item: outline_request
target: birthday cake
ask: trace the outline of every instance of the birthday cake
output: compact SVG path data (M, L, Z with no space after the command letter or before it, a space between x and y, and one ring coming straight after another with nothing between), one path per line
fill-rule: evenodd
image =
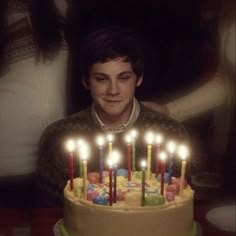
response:
M134 172L128 182L126 170L117 171L116 184L116 191L114 196L114 182L110 185L109 174L103 171L103 182L99 181L99 173L88 173L86 183L86 194L83 189L84 183L83 178L74 178L72 188L69 180L64 189L64 218L60 228L61 235L78 236L116 236L120 235L129 236L173 236L177 235L184 236L197 236L196 227L193 220L193 197L194 193L190 186L185 181L181 189L179 179L172 177L171 183L167 183L168 177L165 176L165 182L162 173L162 178L153 174L148 178L145 173L143 179L143 172ZM112 192L110 188L113 188Z

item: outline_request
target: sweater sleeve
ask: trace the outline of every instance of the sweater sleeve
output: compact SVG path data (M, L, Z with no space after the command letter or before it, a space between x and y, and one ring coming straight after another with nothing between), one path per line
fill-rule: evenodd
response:
M225 103L226 99L226 94L222 78L216 77L201 87L190 93L180 98L166 104L170 112L170 116L177 120L181 122L206 112L221 105Z

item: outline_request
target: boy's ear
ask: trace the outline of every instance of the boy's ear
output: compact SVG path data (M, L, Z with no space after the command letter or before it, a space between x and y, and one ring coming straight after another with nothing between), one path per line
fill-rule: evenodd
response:
M143 74L138 78L137 79L136 87L138 87L142 84L143 78Z
M84 78L82 78L82 83L85 88L89 90L90 89L89 82L89 81Z

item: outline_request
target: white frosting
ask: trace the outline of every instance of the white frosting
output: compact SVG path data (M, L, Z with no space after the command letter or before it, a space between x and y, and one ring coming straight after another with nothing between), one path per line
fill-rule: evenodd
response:
M67 185L64 190L64 225L70 236L86 236L90 235L95 236L119 236L117 235L130 236L174 236L178 231L178 235L186 236L190 235L193 225L193 192L190 187L184 189L183 196L176 196L175 200L171 202L165 202L165 204L158 206L138 206L128 205L128 202L121 201L111 206L98 205L86 200L80 199L75 197L72 191L69 190L69 185ZM140 192L136 194L140 196Z

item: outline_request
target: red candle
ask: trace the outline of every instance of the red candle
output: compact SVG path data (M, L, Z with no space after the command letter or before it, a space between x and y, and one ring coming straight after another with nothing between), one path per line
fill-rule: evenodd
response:
M112 172L112 167L109 167L109 205L112 206L113 199L112 192L112 174L113 170Z
M161 166L161 195L164 195L164 181L165 167L166 169L165 165L166 153L162 152L161 154L160 152Z
M160 146L158 143L156 146L156 169L155 167L156 174L156 178L158 176L159 172L159 159L158 161L159 158Z
M73 140L68 140L66 144L66 147L69 153L68 157L69 165L69 172L70 186L70 190L73 190L73 168L74 170L73 165L73 152L75 148L75 144Z

